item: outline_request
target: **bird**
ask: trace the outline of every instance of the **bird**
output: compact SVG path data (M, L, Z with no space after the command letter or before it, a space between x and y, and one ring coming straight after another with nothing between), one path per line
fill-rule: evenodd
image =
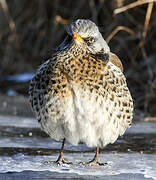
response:
M79 142L84 143L89 147L96 147L96 152L94 158L88 162L82 162L85 164L92 166L99 166L105 164L98 161L99 148L103 148L107 145L116 141L118 137L124 134L127 128L131 127L133 116L133 100L126 82L126 78L123 72L123 66L118 56L111 52L109 47L99 30L96 24L92 21L88 19L78 19L70 23L67 29L67 35L61 44L56 49L49 59L40 66L30 83L29 90L30 102L35 115L43 130L53 139L57 141L62 141L62 146L57 160L51 163L61 164L70 162L64 158L64 146L66 141L74 145L78 145Z

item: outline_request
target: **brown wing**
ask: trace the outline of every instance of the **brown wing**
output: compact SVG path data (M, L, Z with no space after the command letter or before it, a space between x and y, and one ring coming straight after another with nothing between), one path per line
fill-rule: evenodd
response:
M110 52L109 57L110 61L116 66L119 68L120 68L120 69L123 73L123 67L122 63L118 57L114 54Z

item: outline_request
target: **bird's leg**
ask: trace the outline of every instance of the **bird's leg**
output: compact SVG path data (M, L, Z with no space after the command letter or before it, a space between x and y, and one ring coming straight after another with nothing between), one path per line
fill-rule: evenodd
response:
M86 164L90 166L103 166L107 164L108 163L99 163L98 161L99 147L96 147L96 152L94 157L93 160L92 160L88 162L83 162L83 164Z
M57 164L66 163L66 164L70 164L72 163L68 162L69 161L63 158L64 149L65 139L64 137L62 144L62 145L58 159L55 161Z
M58 159L55 161L47 161L46 164L58 164L59 165L63 163L69 164L73 164L67 160L64 158L63 159L64 146L65 142L65 138L64 137L62 144L62 145Z

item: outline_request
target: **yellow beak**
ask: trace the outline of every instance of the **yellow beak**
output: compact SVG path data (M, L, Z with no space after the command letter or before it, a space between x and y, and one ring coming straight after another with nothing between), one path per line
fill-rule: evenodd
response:
M73 36L73 40L77 41L75 42L80 42L81 43L85 41L76 33L74 33Z

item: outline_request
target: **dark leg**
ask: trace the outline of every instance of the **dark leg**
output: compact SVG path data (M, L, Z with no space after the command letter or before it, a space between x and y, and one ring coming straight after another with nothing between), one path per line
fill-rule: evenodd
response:
M63 158L64 146L65 142L65 138L64 137L62 144L62 145L58 159L55 161L47 161L46 164L56 164L60 165L61 163L72 164L71 162L67 162L69 161Z
M98 161L99 147L96 147L96 152L94 157L93 160L92 160L88 162L84 162L83 164L88 164L90 166L102 166L108 164L106 163L99 163Z

